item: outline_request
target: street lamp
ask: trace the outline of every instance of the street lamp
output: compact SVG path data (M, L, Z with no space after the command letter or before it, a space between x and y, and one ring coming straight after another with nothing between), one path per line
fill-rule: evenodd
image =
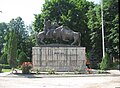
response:
M103 59L105 56L105 51L104 38L104 31L103 18L103 0L101 0L101 14L102 26L102 41L103 53Z

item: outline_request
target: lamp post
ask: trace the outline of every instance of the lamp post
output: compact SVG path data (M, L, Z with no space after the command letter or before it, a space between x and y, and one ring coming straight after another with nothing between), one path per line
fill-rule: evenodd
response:
M105 56L105 51L104 38L104 30L103 17L103 0L101 0L101 14L102 26L102 41L103 53L103 59Z

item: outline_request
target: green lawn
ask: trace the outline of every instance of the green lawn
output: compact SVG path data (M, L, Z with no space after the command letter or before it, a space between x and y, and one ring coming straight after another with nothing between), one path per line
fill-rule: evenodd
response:
M10 72L12 70L10 69L2 69L2 72Z

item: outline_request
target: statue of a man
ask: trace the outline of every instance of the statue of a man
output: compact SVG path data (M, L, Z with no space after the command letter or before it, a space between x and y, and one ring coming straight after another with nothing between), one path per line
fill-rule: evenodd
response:
M46 19L44 21L44 29L45 35L51 28L51 21Z

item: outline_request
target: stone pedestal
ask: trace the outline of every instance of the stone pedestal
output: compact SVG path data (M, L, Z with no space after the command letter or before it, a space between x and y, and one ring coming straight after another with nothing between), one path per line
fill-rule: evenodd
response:
M71 46L65 46L55 45L57 46L53 45L55 46L49 45L45 45L37 47L32 47L32 55L33 69L40 69L40 71L47 71L47 69L54 69L56 71L73 71L78 70L85 71L86 64L85 51L85 47Z

